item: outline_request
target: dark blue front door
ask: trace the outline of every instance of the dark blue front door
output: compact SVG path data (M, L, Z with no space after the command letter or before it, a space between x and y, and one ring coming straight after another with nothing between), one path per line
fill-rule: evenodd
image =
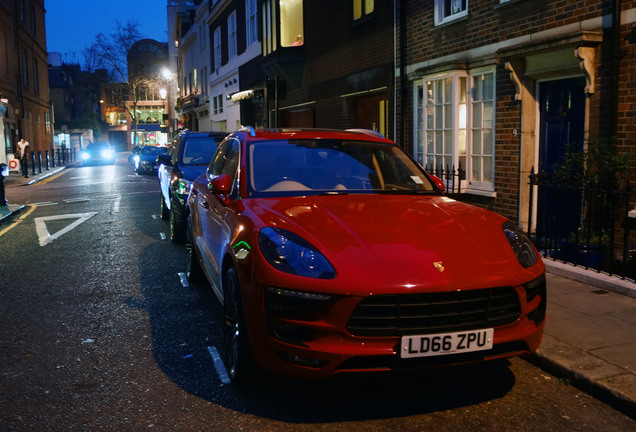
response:
M562 163L566 150L582 149L584 144L585 110L585 79L581 77L541 83L539 87L540 100L539 163L538 171L551 174L558 165ZM538 206L537 235L542 236L547 236L551 238L563 239L580 227L581 215L581 193L577 191L572 191L559 187L546 187L540 189Z

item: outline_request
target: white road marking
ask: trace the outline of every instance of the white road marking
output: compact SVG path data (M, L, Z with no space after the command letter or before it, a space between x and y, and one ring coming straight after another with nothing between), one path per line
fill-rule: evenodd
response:
M58 203L54 202L38 202L40 203L36 203L33 205L40 206L47 206L58 205Z
M223 384L230 384L231 382L223 361L220 356L215 346L210 347L209 345L208 350L213 360L214 365L217 372Z
M44 246L80 225L82 223L94 216L98 212L92 212L88 213L72 214L34 218L40 246ZM77 220L59 231L51 235L48 231L46 225L46 221L59 220L63 219L77 219Z
M188 279L185 273L181 272L178 273L178 274L181 283L184 288L189 288L190 286Z
M113 207L113 211L114 213L118 213L120 210L121 197L117 197L115 200Z
M88 198L83 197L79 198L74 198L63 200L67 203L85 202L90 201L90 199Z
M167 237L165 233L161 232L160 235L161 239L163 240L167 240Z

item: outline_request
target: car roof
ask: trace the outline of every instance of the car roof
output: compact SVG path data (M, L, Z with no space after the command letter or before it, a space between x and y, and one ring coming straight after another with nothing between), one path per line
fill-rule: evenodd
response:
M236 134L247 134L246 140L251 141L282 139L329 139L352 140L362 141L381 142L394 144L392 141L376 131L364 129L349 129L345 130L335 129L307 128L291 128L269 129L256 129L249 127L245 127L233 133Z
M184 135L187 137L224 137L228 135L228 133L226 132L212 131L195 131L193 132L188 132Z

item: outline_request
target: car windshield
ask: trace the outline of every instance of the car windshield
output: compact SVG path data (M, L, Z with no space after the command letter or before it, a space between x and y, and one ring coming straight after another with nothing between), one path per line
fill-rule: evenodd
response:
M387 143L322 139L314 140L285 140L255 141L248 147L248 164L250 195L254 197L259 196L287 196L317 194L382 193L436 193L436 190L420 166L416 163L398 146Z
M90 143L86 148L87 151L97 151L110 148L108 143L104 142L93 142L95 143Z
M222 137L214 137L204 136L200 137L190 136L185 140L182 161L184 165L208 165L217 149L218 145L222 139Z
M144 155L156 155L161 153L165 153L165 148L161 147L147 146L143 148L142 153Z

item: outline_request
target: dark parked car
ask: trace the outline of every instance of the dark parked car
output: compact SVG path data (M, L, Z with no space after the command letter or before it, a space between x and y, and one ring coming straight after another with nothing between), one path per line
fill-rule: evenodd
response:
M108 142L94 142L87 145L89 146L79 154L84 164L115 164L115 152Z
M254 363L270 371L307 377L322 378L345 372L385 371L477 362L531 353L540 345L545 321L546 285L544 265L531 241L514 223L490 211L454 200L444 195L442 181L430 175L396 144L372 131L283 130L259 131L248 128L232 134L222 142L205 174L194 180L188 200L189 209L186 272L190 278L205 276L223 307L224 358L231 380L241 380Z
M137 146L134 146L128 158L128 162L132 164L133 166L135 163L135 156L138 156L142 150L144 146L140 145L135 145Z
M157 159L158 155L166 154L166 147L150 146L144 146L138 154L133 157L134 166L137 173L142 174L147 174L152 173L156 171L158 166Z
M186 130L178 135L167 148L166 153L158 155L157 160L159 165L158 172L161 193L160 198L160 209L162 219L169 220L171 240L176 243L181 243L185 239L186 215L185 203L190 186L193 180L205 171L220 142L224 139L227 133L219 132L190 132Z

